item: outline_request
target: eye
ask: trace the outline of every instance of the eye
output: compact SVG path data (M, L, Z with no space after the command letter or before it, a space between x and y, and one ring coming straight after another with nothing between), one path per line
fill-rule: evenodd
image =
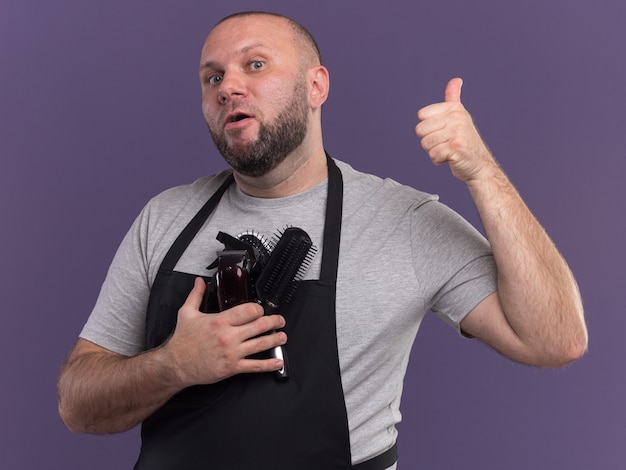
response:
M210 75L205 78L205 82L213 86L219 84L223 79L223 75L221 74L212 74L214 75Z
M264 62L262 61L254 61L250 63L250 68L254 70L258 70L264 67Z

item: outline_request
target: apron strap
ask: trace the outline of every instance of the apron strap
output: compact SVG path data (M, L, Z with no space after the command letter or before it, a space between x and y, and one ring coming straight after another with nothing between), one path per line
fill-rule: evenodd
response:
M222 184L219 188L204 205L179 235L164 258L160 266L160 270L167 271L173 271L176 264L190 243L206 221L217 205L223 195L234 179L232 172Z
M342 217L343 189L343 180L341 172L330 156L326 153L328 169L328 193L322 249L322 256L320 276L320 281L336 284ZM160 270L167 271L173 271L176 264L190 243L214 210L223 195L234 179L232 172L179 235L164 258L160 266Z
M320 281L332 283L336 287L340 245L340 239L342 220L343 196L343 180L342 173L328 153L326 153L328 170L328 192L321 266ZM385 470L397 462L397 442L392 447L378 456L353 466L352 470Z
M397 462L397 443L395 443L391 448L379 455L371 459L358 464L352 466L352 470L382 470L386 469L390 467Z
M339 255L340 239L342 219L343 195L343 180L341 172L333 160L326 152L328 171L328 192L323 241L322 257L320 275L320 281L329 283L336 284Z

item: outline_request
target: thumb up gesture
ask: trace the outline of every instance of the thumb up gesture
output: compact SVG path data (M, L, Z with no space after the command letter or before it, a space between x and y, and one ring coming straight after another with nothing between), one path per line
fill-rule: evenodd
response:
M444 102L433 104L420 109L417 114L419 121L414 131L421 140L421 144L435 165L449 163L452 173L461 180L467 182L478 179L485 174L487 170L497 165L490 152L477 130L470 115L461 102L461 89L464 82L459 78L454 78L447 83L444 94Z

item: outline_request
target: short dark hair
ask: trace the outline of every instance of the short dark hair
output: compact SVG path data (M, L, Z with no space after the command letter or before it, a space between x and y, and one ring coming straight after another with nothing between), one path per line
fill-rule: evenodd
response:
M310 47L316 56L320 64L322 63L321 54L318 44L313 36L303 25L292 19L284 15L272 12L262 11L244 11L231 14L221 19L216 25L216 26L232 18L252 16L257 15L265 15L285 19L294 31L298 39L303 40L306 45Z

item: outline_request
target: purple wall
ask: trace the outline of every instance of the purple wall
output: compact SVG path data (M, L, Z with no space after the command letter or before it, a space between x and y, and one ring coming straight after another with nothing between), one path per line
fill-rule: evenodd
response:
M55 381L58 369L88 315L117 244L146 199L167 187L189 181L223 166L201 119L196 71L201 44L212 23L226 14L243 9L273 9L300 19L318 38L332 79L331 96L324 113L327 150L358 167L441 195L442 200L476 223L476 216L466 189L444 168L432 167L413 133L417 108L441 99L446 81L457 74L465 78L463 98L496 156L569 261L582 289L590 331L590 351L581 361L562 370L546 371L515 365L474 342L461 340L444 323L429 317L418 336L405 386L400 446L400 468L621 469L626 459L626 380L624 372L626 318L624 172L626 117L626 4L621 0L567 0L514 2L450 0L412 2L360 0L301 2L233 0L229 2L136 0L103 2L3 0L0 5L0 191L2 258L2 297L0 423L0 453L3 469L131 469L138 449L138 431L110 437L73 435L63 427L56 413Z

